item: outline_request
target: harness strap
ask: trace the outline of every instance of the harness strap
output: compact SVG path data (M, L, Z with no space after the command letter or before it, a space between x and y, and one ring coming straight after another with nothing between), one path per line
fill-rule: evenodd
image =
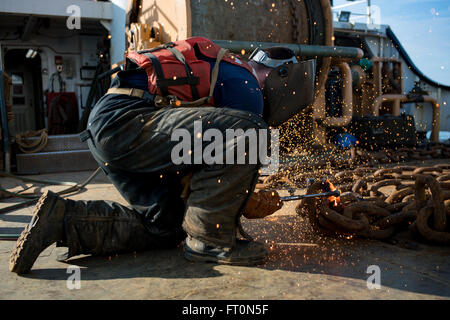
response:
M193 98L193 100L197 100L200 98L198 90L196 86L200 83L199 78L197 77L193 77L193 73L192 70L186 61L184 56L183 55L180 51L173 47L167 47L167 48L177 60L184 64L188 81L190 85L191 91ZM195 84L194 83L195 78L197 78L199 83Z
M212 97L214 92L215 86L217 81L219 70L219 66L221 61L225 55L228 51L227 49L221 48L218 53L214 67L212 71L211 80L210 90L209 93L209 97Z
M145 91L140 89L132 88L109 88L106 94L121 94L135 97L139 98L143 98Z
M201 98L191 102L179 100L176 96L171 95L159 96L155 96L154 102L155 106L160 108L169 106L174 107L198 107L203 106L209 104L211 99L213 96L218 77L220 63L223 58L228 51L228 50L221 48L217 56L215 64L213 69L211 73L211 82L210 87L209 96ZM106 94L122 94L136 97L143 98L145 91L140 89L130 88L110 88Z
M157 96L155 98L155 105L158 107L163 107L167 106L176 107L198 107L203 106L209 104L213 96L218 77L220 63L223 58L228 51L228 50L221 48L218 53L214 67L211 74L211 82L210 87L209 96L201 98L191 102L179 100L176 96L170 95L165 97Z
M198 99L199 95L198 90L196 86L200 84L200 78L193 76L192 70L186 62L184 57L181 52L174 48L173 45L165 45L160 47L140 52L148 57L151 61L155 71L157 78L157 87L159 87L163 96L168 96L169 94L168 87L172 86L189 85L191 89L192 95L194 99ZM157 58L152 52L161 49L166 49L171 52L173 56L185 66L186 74L187 76L184 78L170 79L166 79L162 68L161 64Z
M191 89L193 87L197 90L195 86L200 84L200 80L199 77L194 77L190 79L186 77L183 78L165 79L158 79L157 82L157 86L160 87L166 86L164 87L175 86L185 85L187 84L191 85Z
M150 52L147 52L143 54L146 55L151 61L155 71L157 77L157 81L160 81L165 79L163 70L161 64L155 55ZM165 96L169 95L168 87L164 85L160 85L156 84L161 88L161 93Z

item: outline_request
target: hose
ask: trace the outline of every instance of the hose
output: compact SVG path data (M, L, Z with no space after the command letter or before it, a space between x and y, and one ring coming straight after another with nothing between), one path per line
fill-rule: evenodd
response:
M24 153L36 153L41 151L47 146L48 140L48 134L47 129L43 129L38 131L29 131L25 133L15 135L15 140L18 145L20 150ZM36 137L39 136L39 140L32 141L22 140L25 138Z
M101 172L101 168L99 166L89 178L82 183L78 184L73 182L61 182L57 181L41 180L29 178L21 177L8 173L4 172L0 172L0 176L20 180L24 182L31 182L48 185L67 185L70 187L63 190L55 193L61 195L80 191L87 185ZM29 200L4 208L0 209L0 214L4 214L8 212L22 208L27 207L36 203L41 196L28 196L17 193L11 192L5 189L0 187L0 191L6 193L15 197L19 197L29 199ZM20 234L0 234L0 240L15 241L20 237Z
M41 180L29 178L21 177L8 173L4 172L0 172L0 177L6 177L23 181L24 182L32 182L40 184L49 185L58 185L69 186L69 187L58 192L55 194L62 195L77 192L81 190L87 185L101 172L100 166L87 180L80 184L72 182L65 182L45 180ZM31 196L24 195L19 193L11 192L5 189L0 187L0 191L10 195L16 197L24 198L29 200L0 209L0 214L4 214L13 210L26 207L35 204L41 195Z

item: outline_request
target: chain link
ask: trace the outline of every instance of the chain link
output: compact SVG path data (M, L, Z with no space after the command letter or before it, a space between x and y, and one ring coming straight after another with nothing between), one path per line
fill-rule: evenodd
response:
M407 228L415 235L439 244L450 245L450 223L447 218L450 213L450 164L440 164L432 166L422 166L400 165L389 168L379 168L372 166L341 170L329 167L320 169L313 172L305 172L304 168L297 171L295 165L290 165L281 172L265 178L256 188L270 189L286 187L292 193L295 189L307 187L307 194L313 194L327 191L324 186L325 179L337 187L341 192L340 203L337 207L328 198L312 198L302 200L295 209L300 216L307 216L313 228L316 232L338 236L352 237L357 236L374 239L389 239L398 231ZM450 149L443 145L438 145L428 150L404 149L397 152L404 152L413 158L424 157L428 159L449 158ZM387 195L380 191L382 187L394 186L394 191ZM392 157L396 152L390 152ZM316 179L311 185L311 179Z

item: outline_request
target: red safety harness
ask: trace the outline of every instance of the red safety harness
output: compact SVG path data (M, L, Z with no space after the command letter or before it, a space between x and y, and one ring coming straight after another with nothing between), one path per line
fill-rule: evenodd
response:
M253 74L252 68L246 63L217 46L211 41L202 37L193 37L187 39L169 43L152 49L135 52L131 52L126 55L126 62L125 69L138 67L146 71L148 78L148 89L150 93L156 95L155 103L166 104L177 106L194 106L204 104L214 105L212 96L218 72L218 67L221 60L244 68ZM208 62L198 59L196 55L196 50L203 55L212 59L216 59L216 64L212 72Z

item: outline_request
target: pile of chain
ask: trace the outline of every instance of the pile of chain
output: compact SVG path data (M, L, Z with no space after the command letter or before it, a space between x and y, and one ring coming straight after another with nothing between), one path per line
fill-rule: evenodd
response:
M327 191L325 181L331 182L341 193L339 205L327 198L310 198L301 201L295 210L299 215L308 217L314 231L331 235L342 235L348 237L355 235L373 239L386 239L392 237L397 231L407 228L417 236L420 236L434 243L450 245L450 222L447 223L447 215L450 215L450 164L442 164L429 167L403 166L381 169L370 167L363 167L352 170L321 169L314 172L291 176L281 173L268 177L256 187L265 189L278 188L286 185L290 189L305 187L312 177L316 180L307 187L307 194L313 194ZM382 193L380 189L388 186L394 186L395 190L389 196Z
M414 161L422 161L434 159L450 159L450 145L446 144L431 144L425 148L400 148L395 150L391 149L384 149L376 152L357 149L354 158L343 158L338 150L333 150L321 159L316 159L307 152L303 156L306 161L297 161L288 165L280 170L287 172L291 171L295 172L309 170L313 170L330 167L341 168L354 168L360 166L365 166L372 167L379 164L390 164ZM293 157L297 156L294 153Z
M391 149L386 149L381 151L375 152L370 153L363 150L357 150L357 161L360 163L364 163L368 165L374 165L378 163L382 164L391 163L395 163L407 161L418 160L425 160L443 158L450 158L450 146L442 144L436 144L426 149L408 148L400 148L395 150Z

